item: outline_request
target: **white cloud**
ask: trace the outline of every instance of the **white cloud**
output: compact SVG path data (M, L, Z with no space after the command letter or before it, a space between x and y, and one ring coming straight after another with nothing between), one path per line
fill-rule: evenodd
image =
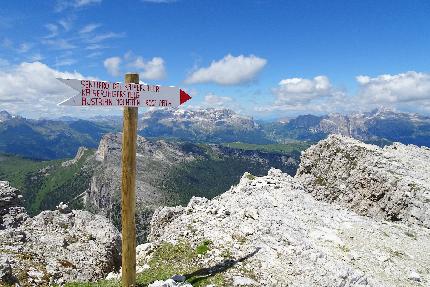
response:
M236 57L229 54L219 61L213 61L209 67L199 69L193 72L186 78L185 82L190 84L199 83L206 83L211 82L223 85L232 85L244 83L252 81L267 63L267 59L260 58L253 55L247 56L241 55Z
M86 57L89 58L93 58L101 56L103 54L100 52L94 52L87 54Z
M298 114L311 112L316 113L326 113L338 111L339 112L347 110L352 106L351 101L351 97L348 97L345 92L332 86L328 77L321 75L310 79L302 78L288 78L281 80L276 88L271 90L275 97L274 102L267 105L262 105L255 108L254 110L260 112L271 112L280 111Z
M141 77L141 78L149 80L157 80L162 79L166 76L166 72L163 58L159 57L155 57L145 63L144 59L140 56L133 61L128 64L129 66L137 69L141 71L139 73ZM125 59L129 59L133 57L128 53L125 55Z
M102 2L102 0L74 0L75 4L73 4L77 7L87 6L90 5L94 4L98 4Z
M57 77L66 78L73 78L82 79L86 78L82 74L75 72L62 72L51 68L40 62L28 63L24 62L17 66L9 67L0 70L0 81L2 84L0 87L0 110L5 109L11 112L34 117L59 115L64 108L58 107L57 104L67 98L76 95L76 91L71 89L56 79ZM76 108L75 112L81 111Z
M112 58L107 58L103 63L105 68L107 69L108 73L114 76L119 76L120 74L120 70L121 58L119 57L110 57Z
M70 40L58 38L56 39L48 39L42 40L43 45L44 44L52 47L52 49L57 50L65 50L74 49L78 47L68 41Z
M100 24L93 23L89 24L83 27L79 32L81 34L85 34L93 32L94 30L101 26L101 24Z
M402 104L414 102L425 102L430 103L430 74L423 73L412 71L407 72L394 75L387 74L378 76L373 78L361 75L356 77L357 82L359 85L359 90L358 95L360 102L370 104L379 104L400 106Z
M92 36L94 37L89 38L86 40L88 43L92 43L94 44L102 42L109 39L120 38L124 37L126 35L123 33L108 32L103 34Z
M82 8L96 4L99 4L103 1L101 0L57 0L54 11L55 10L56 12L60 12L68 8Z
M230 108L233 103L233 99L230 97L222 96L218 96L211 93L210 93L204 97L204 100L203 105L208 107L221 108Z
M288 104L303 103L307 102L323 97L329 97L333 95L334 91L330 83L329 79L325 76L317 76L312 79L298 78L292 78L284 79L280 81L278 87L273 90L273 91L277 97L277 104Z
M140 75L141 79L152 80L158 80L162 79L166 77L166 72L164 59L160 57L154 57L150 60L146 60L140 56L136 56L130 51L128 51L123 58L126 63L128 67L135 69Z
M67 58L62 58L64 59L60 59L56 60L55 65L57 67L65 66L69 66L76 63L77 61L75 59Z
M88 50L96 50L105 49L109 48L109 46L97 44L92 44L88 45L85 49Z
M430 113L430 74L411 71L393 75L387 74L372 77L365 75L360 75L356 77L358 88L358 92L350 95L338 88L332 86L329 80L326 76L319 76L312 79L296 78L291 78L280 81L278 87L274 88L273 92L276 98L272 103L254 108L259 112L269 112L282 111L292 113L301 113L305 112L322 113L337 112L366 111L383 106L401 111Z
M72 26L73 20L72 18L68 18L66 19L62 19L57 22L62 26L65 31L69 31L70 30Z

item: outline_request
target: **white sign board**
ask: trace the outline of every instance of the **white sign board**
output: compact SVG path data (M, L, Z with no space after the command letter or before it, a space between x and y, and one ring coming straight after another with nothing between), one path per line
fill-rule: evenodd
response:
M65 84L79 92L79 94L60 103L58 105L75 106L101 106L108 107L115 106L138 107L177 107L192 98L187 93L182 90L175 87L164 87L156 85L142 84L133 84L115 83L100 81L69 79L56 78Z

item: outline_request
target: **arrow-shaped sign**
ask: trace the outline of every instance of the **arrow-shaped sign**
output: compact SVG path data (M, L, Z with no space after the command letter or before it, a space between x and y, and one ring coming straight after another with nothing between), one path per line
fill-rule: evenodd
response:
M98 81L56 78L60 81L79 92L79 94L60 103L58 105L77 106L117 106L140 107L177 107L192 98L184 91L175 87L165 87L156 85L142 84L129 84Z

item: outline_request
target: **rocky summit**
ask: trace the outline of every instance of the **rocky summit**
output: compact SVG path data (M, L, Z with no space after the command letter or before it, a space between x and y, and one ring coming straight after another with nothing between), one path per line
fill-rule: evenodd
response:
M56 211L45 211L30 219L17 200L19 192L6 182L0 182L0 204L2 213L3 223L0 228L0 287L3 284L21 286L43 286L61 284L72 281L92 281L100 279L110 272L118 269L120 264L120 234L108 220L101 216L78 210L69 210L66 205L60 204Z
M223 194L211 200L194 197L186 207L163 207L155 212L151 222L150 242L138 247L139 278L146 278L150 287L169 286L367 286L405 287L412 286L430 286L430 230L428 224L428 194L429 170L425 163L429 162L428 149L397 144L382 149L342 136L331 136L326 140L321 142L303 153L301 166L296 176L292 177L275 169L271 169L267 176L257 177L245 172L239 183Z
M296 175L303 184L306 190L314 195L318 199L338 203L360 214L380 219L384 219L422 225L430 229L430 149L426 147L419 147L412 145L405 145L398 143L382 148L372 145L366 144L354 139L337 135L331 135L326 139L306 150L301 157L301 163Z

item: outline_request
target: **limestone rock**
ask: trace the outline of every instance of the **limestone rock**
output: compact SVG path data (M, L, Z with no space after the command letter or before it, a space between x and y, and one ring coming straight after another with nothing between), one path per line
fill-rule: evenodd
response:
M425 147L419 147L412 145L405 145L398 143L382 148L372 145L366 144L354 139L337 135L331 135L326 139L311 147L302 154L301 163L296 176L303 184L306 190L311 193L317 199L340 204L360 214L369 216L379 219L398 221L430 227L430 149Z
M428 267L430 263L430 229L417 225L406 225L387 221L381 222L365 216L361 216L344 208L317 200L307 192L301 181L276 170L271 170L267 176L251 178L246 176L242 177L240 183L225 193L211 200L194 198L182 212L178 209L162 209L157 211L152 221L153 227L150 237L153 253L143 253L138 262L146 264L156 250L165 244L189 244L190 248L197 248L203 242L210 242L207 250L191 260L204 267L203 271L214 275L218 273L226 286L341 286L381 286L391 287L428 286L430 282ZM178 263L183 263L186 258L177 257ZM216 216L222 210L223 217ZM190 273L199 272L191 268Z
M76 210L69 211L67 207L62 206L58 211L45 211L32 218L28 218L17 226L10 227L0 230L0 285L17 283L21 286L45 286L55 284L61 284L72 281L92 281L104 278L109 272L118 270L121 261L120 254L120 235L116 228L105 218L99 215L94 215L88 212ZM1 207L10 206L16 207L19 191L10 187L8 183L0 182L0 203ZM17 214L16 218L21 218L21 214Z
M2 229L16 227L24 221L28 216L25 210L22 206L22 196L18 190L10 186L8 182L4 181L0 181L0 230Z

